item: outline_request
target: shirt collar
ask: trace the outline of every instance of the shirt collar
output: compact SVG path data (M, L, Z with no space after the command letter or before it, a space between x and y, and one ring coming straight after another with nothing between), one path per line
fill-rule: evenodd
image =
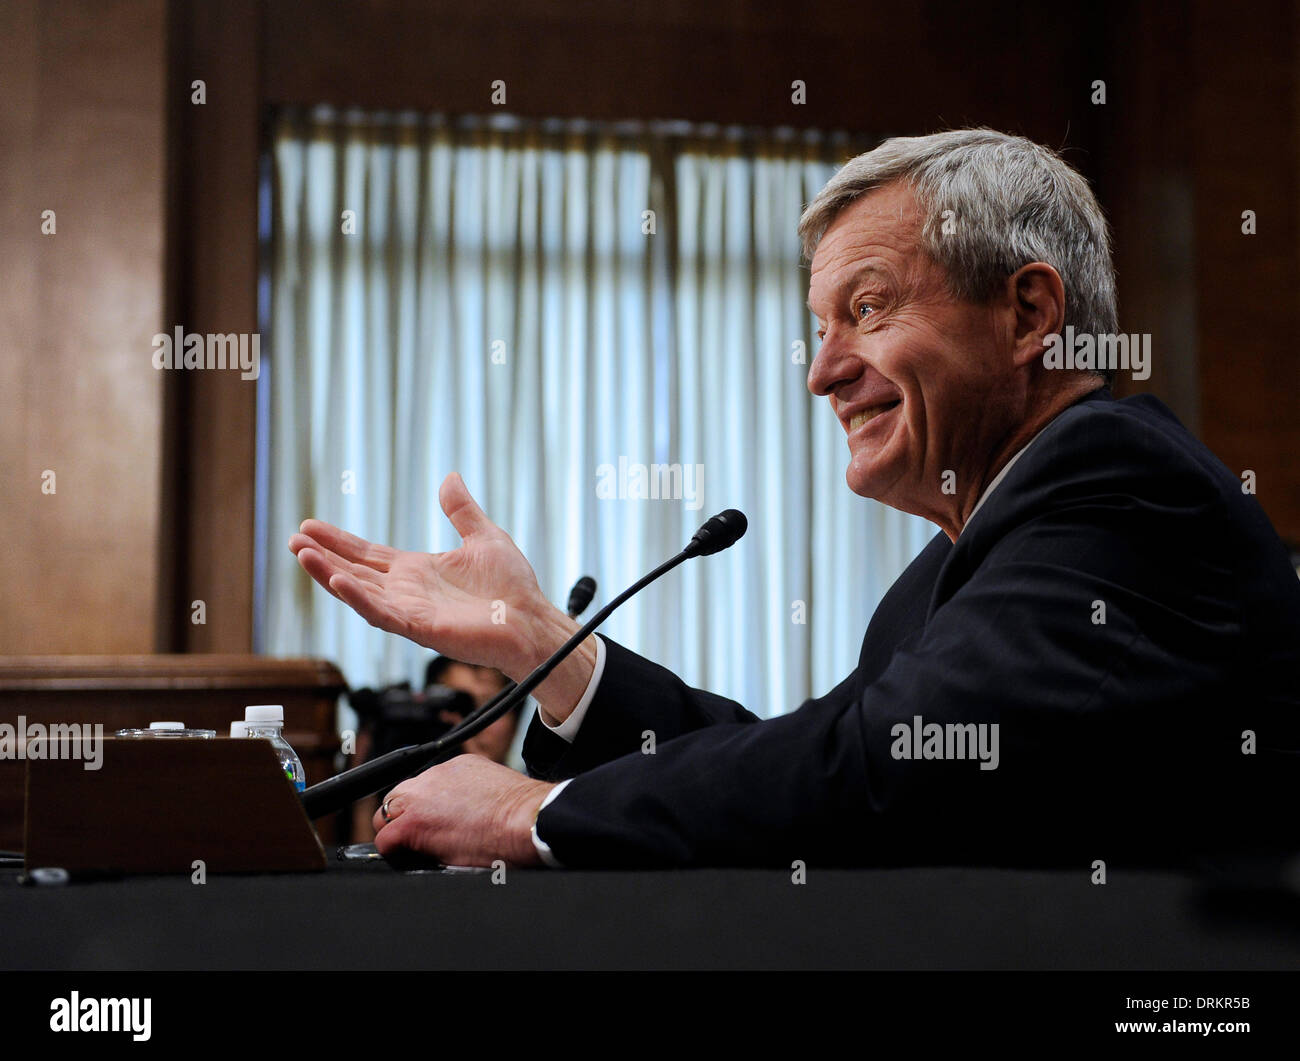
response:
M1027 443L1010 458L993 479L985 488L963 526L963 532L991 494L1002 481L1014 465L1039 436L1044 429L1040 429Z
M963 526L963 532L995 488L999 485L1015 463L1054 420L1046 424L1018 451L1011 458L985 488ZM1114 400L1108 385L1103 385L1078 399L1075 404L1096 400Z

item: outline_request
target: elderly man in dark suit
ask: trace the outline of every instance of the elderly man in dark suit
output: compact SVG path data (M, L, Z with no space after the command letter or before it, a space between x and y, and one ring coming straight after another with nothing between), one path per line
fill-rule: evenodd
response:
M1085 181L1049 149L984 129L889 141L846 164L808 208L799 226L811 267L809 302L822 339L807 385L828 400L847 435L850 489L933 521L941 530L892 587L869 624L857 669L828 694L768 721L594 635L541 685L525 751L532 779L466 755L397 786L377 827L379 849L422 851L451 863L598 866L865 864L941 861L1083 863L1106 857L1156 861L1291 840L1292 809L1275 803L1295 791L1300 586L1273 529L1243 484L1152 398L1112 399L1115 298L1107 225ZM445 555L396 552L312 520L289 543L306 571L374 625L521 679L578 628L542 598L529 564L451 475L439 498L465 544ZM1062 368L1061 335L1089 340ZM505 600L513 621L491 624L491 601Z

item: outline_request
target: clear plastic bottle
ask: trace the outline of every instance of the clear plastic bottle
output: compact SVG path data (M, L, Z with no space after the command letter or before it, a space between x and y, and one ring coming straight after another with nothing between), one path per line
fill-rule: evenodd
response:
M286 776L298 791L304 791L306 786L305 773L301 761L282 735L284 717L282 705L256 705L246 707L245 716L247 727L246 738L261 738L270 740Z

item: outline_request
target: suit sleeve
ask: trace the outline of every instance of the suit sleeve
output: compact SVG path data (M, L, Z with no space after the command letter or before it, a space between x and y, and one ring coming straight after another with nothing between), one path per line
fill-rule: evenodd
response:
M973 549L972 570L954 575L951 594L940 584L927 626L898 646L884 672L870 685L851 679L791 714L755 723L701 710L712 702L670 691L668 716L682 721L677 738L659 741L655 755L629 754L580 773L538 818L538 832L565 867L784 866L794 863L848 866L934 861L1014 863L1055 859L1079 865L1129 852L1137 857L1186 842L1186 832L1212 828L1240 756L1240 719L1223 708L1233 700L1226 678L1241 626L1213 548L1179 547L1190 525L1210 535L1221 518L1202 490L1190 499L1167 481L1118 490L1113 479L1089 483L1086 458L1076 476L1016 509L1009 526L981 513L991 545ZM618 713L619 698L637 699L637 671L628 669L625 684L610 689L614 718L605 718L600 753L631 749L634 712ZM971 750L966 758L927 756L924 727L938 724L943 741ZM987 757L976 759L981 726ZM658 698L661 680L645 694Z
M535 715L525 738L523 754L530 776L553 781L568 778L640 749L646 741L645 731L653 732L656 744L720 723L752 724L759 718L732 700L690 687L666 669L604 637L606 658L603 676L576 737L572 744L557 736Z

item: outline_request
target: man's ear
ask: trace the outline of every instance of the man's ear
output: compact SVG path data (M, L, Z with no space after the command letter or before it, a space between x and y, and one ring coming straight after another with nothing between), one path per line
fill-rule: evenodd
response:
M1048 344L1048 336L1061 333L1064 327L1065 311L1065 298L1063 282L1055 268L1045 262L1033 262L1022 267L1007 280L1007 291L1014 314L1014 360L1017 365L1023 365L1041 356Z

